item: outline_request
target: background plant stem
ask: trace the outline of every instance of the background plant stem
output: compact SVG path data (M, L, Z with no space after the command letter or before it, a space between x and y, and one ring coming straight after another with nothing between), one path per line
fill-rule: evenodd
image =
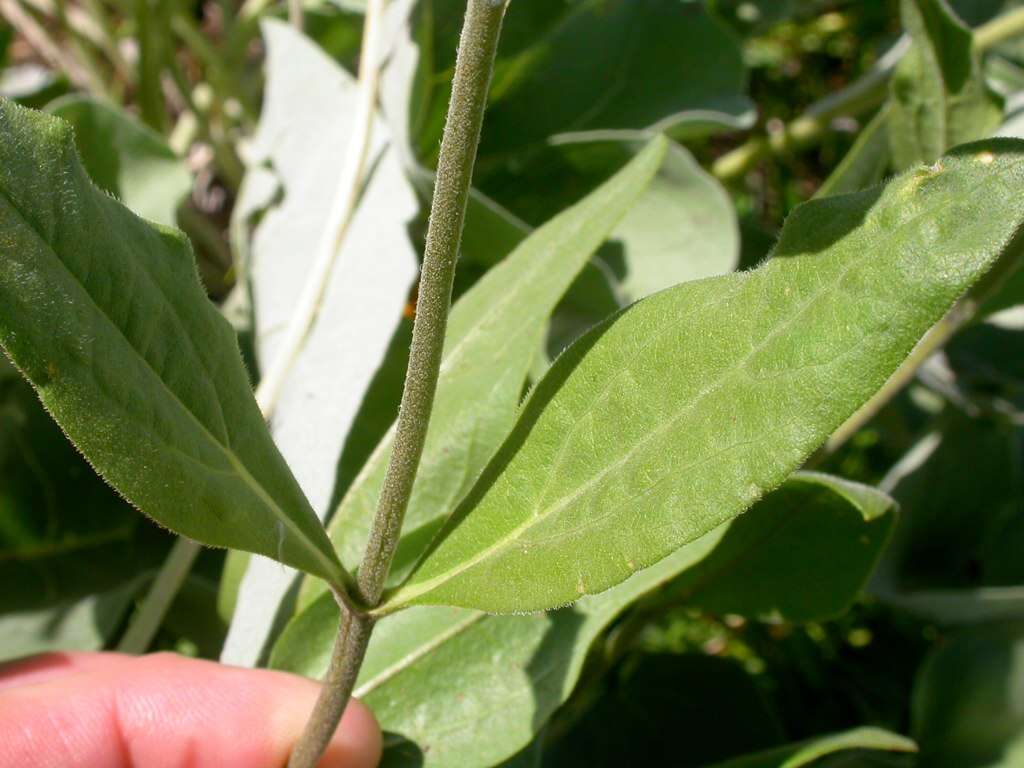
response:
M451 99L441 147L420 282L412 345L393 447L370 537L358 576L359 597L368 608L379 604L400 532L426 438L440 367L456 264L490 81L507 0L469 0L456 62ZM349 700L372 632L373 618L353 612L342 603L341 624L322 691L308 725L289 762L289 768L313 768L331 738Z
M117 649L120 653L139 654L143 653L148 649L160 626L166 613L185 580L201 548L197 543L180 536L173 545L170 553L162 565L144 601L118 644Z
M779 155L814 143L822 137L830 124L837 117L863 114L880 105L887 95L889 79L895 66L909 45L901 42L896 45L872 70L849 86L809 107L801 116L786 124L783 129L768 136L754 136L742 145L720 157L712 166L712 173L721 180L730 181L740 177L767 155ZM978 27L974 32L974 44L981 54L1003 42L1024 34L1024 9L1018 9L1002 15Z
M42 25L15 0L0 0L0 14L46 62L56 69L64 72L73 84L87 91L91 91L91 83L77 62L61 48L59 44L53 39Z
M304 26L304 12L302 4L302 0L288 0L288 15L289 23L297 29L301 31Z

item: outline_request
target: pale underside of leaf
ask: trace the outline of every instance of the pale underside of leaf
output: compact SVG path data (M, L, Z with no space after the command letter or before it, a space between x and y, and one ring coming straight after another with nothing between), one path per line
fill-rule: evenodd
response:
M406 231L419 203L399 164L383 121L373 120L370 163L362 193L327 280L316 318L280 387L270 422L273 437L319 517L325 520L331 505L339 458L354 419L400 319L417 271L417 258ZM262 28L267 47L268 87L257 137L246 156L254 175L273 173L283 192L263 213L252 234L247 272L254 303L257 354L264 368L275 366L287 327L300 302L326 230L331 226L331 206L346 168L346 153L336 151L352 136L358 93L357 82L309 39L284 22L265 21ZM263 557L250 562L243 579L222 660L233 664L256 665L296 574Z

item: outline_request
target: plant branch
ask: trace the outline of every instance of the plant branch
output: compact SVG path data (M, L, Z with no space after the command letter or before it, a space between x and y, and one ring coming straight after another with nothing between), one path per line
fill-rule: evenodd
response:
M359 69L359 97L352 132L346 148L346 155L331 211L319 243L311 272L286 330L281 352L261 378L256 397L265 415L269 418L275 409L283 384L317 317L333 267L346 237L358 203L367 167L378 91L382 41L379 34L386 0L369 0L365 13Z
M367 548L359 573L359 585L362 601L371 608L378 605L397 543L425 441L439 373L455 269L492 70L507 0L469 0L457 57L451 100L440 152L420 282L409 363L392 450Z
M423 450L435 394L447 324L454 275L491 76L507 0L469 0L456 61L452 94L440 154L421 275L410 357L391 456L366 551L358 575L359 598L372 609L380 601ZM373 617L353 612L343 604L341 623L330 666L317 705L289 763L289 768L313 768L332 736L351 695L371 633Z
M84 34L79 27L68 18L67 0L56 0L55 9L57 22L63 27L68 36L71 49L80 63L91 85L91 90L100 95L109 98L113 98L111 79L102 64L100 59L90 47L92 43L88 35Z
M712 166L712 173L721 180L730 181L740 177L764 157L771 155L781 155L796 149L812 145L821 139L834 119L841 116L861 115L879 106L887 97L889 80L896 65L909 48L909 39L904 37L886 53L868 73L847 87L817 102L807 109L804 114L785 125L782 129L767 136L752 136L747 142L719 158ZM1018 9L999 16L974 30L974 43L977 51L982 54L1003 42L1024 34L1024 9Z
M130 71L117 46L116 37L108 15L97 0L85 0L84 7L74 6L66 7L63 0L59 4L53 0L23 0L26 5L47 16L56 19L61 16L60 22L67 25L68 31L88 41L107 56L117 73L127 82L131 77Z
M339 604L341 615L339 629L328 668L312 715L301 738L289 759L288 768L314 768L333 736L351 696L373 627L373 619L353 613L343 604Z

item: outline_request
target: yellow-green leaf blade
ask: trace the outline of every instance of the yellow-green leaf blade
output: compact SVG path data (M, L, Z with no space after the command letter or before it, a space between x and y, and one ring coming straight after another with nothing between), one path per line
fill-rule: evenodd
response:
M503 613L550 608L608 588L746 509L767 490L775 487L886 381L925 332L1002 253L1024 222L1024 143L994 139L961 148L931 168L911 171L882 188L808 203L792 214L770 261L756 271L681 285L638 303L587 335L555 364L528 400L513 432L406 583L391 593L388 608L406 604L447 604Z

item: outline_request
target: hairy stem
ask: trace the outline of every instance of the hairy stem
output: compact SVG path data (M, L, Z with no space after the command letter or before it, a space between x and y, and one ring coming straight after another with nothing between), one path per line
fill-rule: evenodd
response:
M288 768L313 768L331 740L351 696L372 630L372 619L351 613L342 603L340 625L328 669L322 683L322 687L311 717L299 742L289 758Z
M440 152L420 282L409 365L392 450L367 548L359 573L360 595L365 604L373 608L378 604L392 560L425 441L439 373L457 257L492 70L507 0L469 0L457 57L451 100Z
M903 38L864 76L842 90L815 103L802 115L769 136L754 136L742 145L719 158L712 166L713 175L724 181L733 180L743 175L760 160L769 155L780 155L798 148L812 145L822 138L831 122L837 117L861 115L879 106L885 99L888 92L888 83L896 64L909 47L909 39ZM974 44L981 54L1003 42L1024 34L1024 9L1018 9L998 17L978 27L974 32Z
M411 353L392 451L368 545L358 575L359 596L366 607L375 607L380 601L421 457L434 400L448 318L453 280L490 81L507 0L469 0L456 61L452 95L442 142L420 282ZM363 659L372 628L372 617L355 613L342 604L341 627L318 703L289 763L289 768L313 768L332 736L348 702Z

